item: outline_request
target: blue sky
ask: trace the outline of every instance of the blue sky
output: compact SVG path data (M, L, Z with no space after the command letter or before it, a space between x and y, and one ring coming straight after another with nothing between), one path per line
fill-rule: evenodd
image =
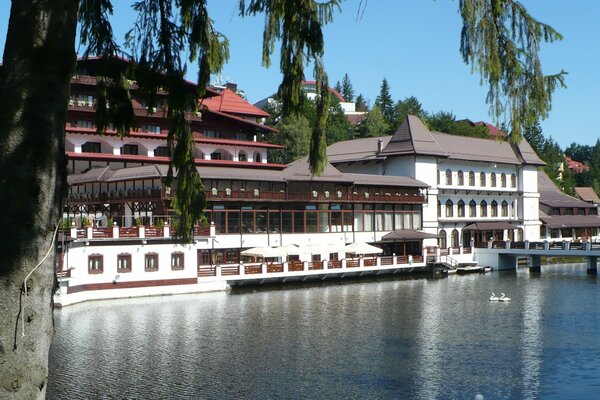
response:
M485 101L486 88L481 86L479 76L470 73L470 67L464 64L459 53L461 21L458 12L458 0L369 0L362 17L357 19L359 0L346 0L342 5L342 13L337 13L332 24L325 29L326 49L325 62L332 86L348 72L357 95L361 92L373 105L383 78L388 79L394 99L416 96L428 111L451 111L459 118L491 121ZM522 2L534 17L551 25L563 34L565 40L542 46L542 60L545 73L555 73L563 69L567 71L567 89L559 89L554 96L553 108L548 119L542 122L544 134L553 137L564 148L574 141L581 144L594 144L600 136L600 128L596 126L595 113L600 110L600 80L597 76L600 66L597 41L600 37L600 2L595 0L579 0L568 2L557 0L523 0ZM252 103L274 93L281 79L277 55L273 56L271 69L262 68L261 60L263 16L242 19L238 15L237 0L209 0L209 7L217 29L229 37L231 57L222 74L222 80L236 82L246 93ZM114 25L117 36L122 36L135 16L125 5L131 1L112 1L116 5ZM0 5L0 50L3 50L8 20L9 2L3 1ZM191 65L188 78L195 81L196 69ZM307 78L311 78L311 70L307 68Z

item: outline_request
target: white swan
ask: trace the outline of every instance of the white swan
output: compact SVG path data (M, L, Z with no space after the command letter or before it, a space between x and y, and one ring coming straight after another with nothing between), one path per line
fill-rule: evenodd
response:
M510 297L506 297L505 294L506 293L501 293L501 298L500 296L499 301L506 302L510 301L511 299Z
M492 292L491 297L490 296L489 301L500 301L500 298L495 295L496 294Z

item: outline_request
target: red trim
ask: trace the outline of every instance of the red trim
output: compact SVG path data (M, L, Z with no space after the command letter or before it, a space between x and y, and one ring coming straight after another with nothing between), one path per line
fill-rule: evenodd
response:
M233 145L262 148L284 148L284 146L280 145L261 142L247 141L229 139L209 138L197 137L193 140L198 143L205 143L229 145ZM134 138L167 140L167 134L153 134L131 131L125 138L130 137ZM68 133L79 134L92 135L100 138L100 136L94 128L79 128L69 127L64 130ZM114 137L118 135L117 131L107 131L102 135Z
M67 289L67 294L71 294L85 291L132 288L150 287L165 286L198 284L198 278L181 278L179 279L147 280L148 281L110 282L78 285L74 286L69 286Z
M215 144L234 145L250 147L271 148L284 148L284 146L282 145L273 144L261 142L248 141L244 141L231 139L205 138L195 138L194 141L198 143L210 143Z
M131 162L143 162L151 164L167 164L171 161L169 157L152 157L136 155L118 155L102 153L85 153L65 152L69 159L76 160L94 160L98 161ZM276 169L280 170L286 167L285 165L273 163L261 163L237 161L225 160L213 160L195 159L195 164L199 166L220 166L244 168Z

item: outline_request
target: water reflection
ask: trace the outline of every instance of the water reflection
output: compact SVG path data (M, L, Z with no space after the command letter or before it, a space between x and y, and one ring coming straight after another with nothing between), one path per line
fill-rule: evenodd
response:
M535 278L526 273L456 276L441 280L411 280L357 281L340 284L293 286L277 289L99 302L68 307L56 313L56 337L51 350L49 399L78 398L472 398L479 392L487 399L574 397L568 383L575 381L582 385L575 398L593 398L594 385L600 385L600 351L596 338L600 317L597 278L558 269ZM490 292L505 292L514 300L505 304L488 302Z

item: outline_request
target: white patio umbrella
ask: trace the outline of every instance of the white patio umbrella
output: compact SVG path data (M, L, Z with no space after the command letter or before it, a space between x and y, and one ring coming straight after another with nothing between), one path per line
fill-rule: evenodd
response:
M275 248L266 246L264 247L256 247L245 250L240 253L241 255L248 256L267 258L280 257L284 257L288 254L286 250L279 247Z
M299 246L300 253L319 254L323 254L334 253L339 251L341 246L337 244L315 244L311 245L307 245Z
M379 248L363 242L355 242L350 244L345 247L345 252L353 254L379 254L383 252L383 249Z

